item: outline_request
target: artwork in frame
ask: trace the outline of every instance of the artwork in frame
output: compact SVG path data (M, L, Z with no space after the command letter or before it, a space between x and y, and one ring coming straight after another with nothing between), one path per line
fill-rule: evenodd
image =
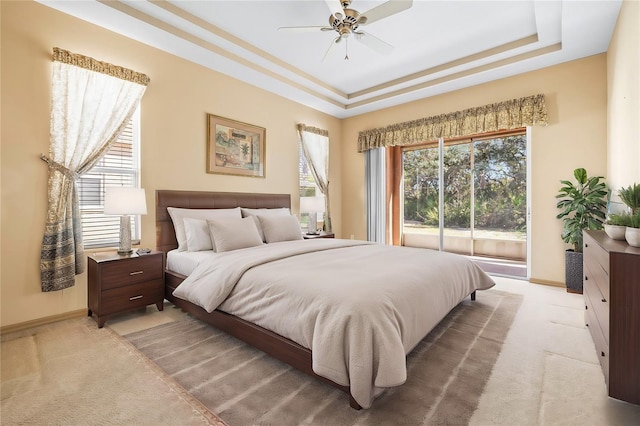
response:
M227 174L254 177L265 177L266 130L264 128L207 113L208 130L207 145L207 173Z

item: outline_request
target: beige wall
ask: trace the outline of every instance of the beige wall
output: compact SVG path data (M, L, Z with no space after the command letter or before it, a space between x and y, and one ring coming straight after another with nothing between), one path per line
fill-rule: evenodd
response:
M300 122L329 130L331 143L331 182L340 182L340 120L118 35L33 2L2 2L1 6L1 67L2 78L1 183L1 307L0 324L4 326L85 309L87 305L86 274L78 276L75 287L58 292L42 293L39 287L39 258L46 207L47 168L38 155L48 152L51 57L53 47L58 47L146 73L152 79L141 106L141 135L142 186L146 189L149 214L142 219L142 246L155 247L154 190L159 189L179 189L279 193L291 193L294 212L298 207L298 151L295 125ZM266 179L205 174L206 112L262 126L267 128ZM339 236L341 231L341 188L335 183L332 188L333 225Z
M560 238L561 224L555 217L557 213L555 196L559 188L561 179L573 179L573 169L584 166L591 175L606 175L606 110L607 106L606 69L606 56L603 54L488 83L343 120L342 173L342 189L344 194L354 194L343 199L343 234L362 239L366 238L364 195L364 154L358 154L356 146L359 131L424 117L462 110L467 108L540 93L545 95L550 126L532 128L531 161L532 169L531 230L532 260L531 277L534 282L564 283L564 251L567 247Z
M617 197L617 190L633 183L640 183L640 25L640 1L623 1L615 31L607 53L608 112L607 116L608 124L608 184Z

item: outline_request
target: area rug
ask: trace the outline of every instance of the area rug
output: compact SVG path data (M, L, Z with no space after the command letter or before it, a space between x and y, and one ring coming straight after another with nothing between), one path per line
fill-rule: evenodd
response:
M192 317L127 335L126 339L195 398L230 425L354 425L358 424L399 425L467 424L475 410L523 296L494 290L478 292L477 301L466 300L453 309L431 333L425 337L407 357L408 378L405 384L387 390L374 401L372 408L358 411L350 408L346 394L303 373Z

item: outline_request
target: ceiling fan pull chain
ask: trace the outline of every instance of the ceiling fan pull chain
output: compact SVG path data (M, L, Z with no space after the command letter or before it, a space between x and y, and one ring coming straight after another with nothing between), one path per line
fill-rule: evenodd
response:
M349 60L348 53L348 39L345 39L345 56L344 60Z

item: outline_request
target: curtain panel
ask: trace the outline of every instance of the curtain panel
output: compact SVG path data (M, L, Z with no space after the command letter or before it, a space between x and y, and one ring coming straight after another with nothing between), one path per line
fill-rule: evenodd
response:
M366 191L366 212L367 240L381 244L386 244L386 177L385 173L386 167L386 153L384 148L366 150L365 155L365 169Z
M324 229L327 232L332 232L332 228L330 210L328 170L329 172L329 144L328 131L314 127L298 124L297 129L305 159L309 165L313 176L320 190L325 198L325 206Z
M149 81L147 76L128 69L69 52L58 48L53 48L52 97L50 121L50 141L49 156L40 155L48 165L48 206L40 262L42 291L57 291L75 285L75 275L84 272L84 253L82 241L82 228L76 188L76 179L91 169L117 139L136 109Z
M546 126L548 122L544 95L539 94L533 96L525 97L459 111L391 125L384 127L360 132L358 139L358 152L363 152L371 149L390 146L413 145L433 141L442 138L460 137L501 130L507 130L536 125Z

